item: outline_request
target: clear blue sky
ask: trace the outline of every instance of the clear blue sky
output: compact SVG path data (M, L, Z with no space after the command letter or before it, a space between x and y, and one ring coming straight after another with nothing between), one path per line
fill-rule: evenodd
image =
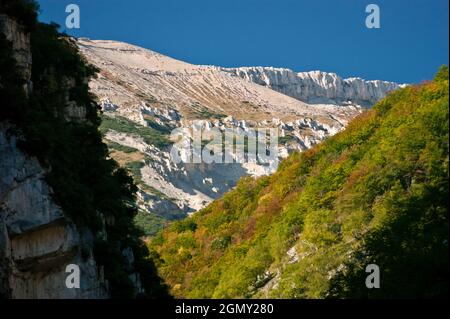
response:
M291 68L296 71L320 70L334 72L344 77L359 76L368 79L380 79L411 83L432 78L439 65L448 64L448 9L448 0L202 0L39 0L41 8L40 21L60 23L63 31L75 36L123 41L141 46L175 58L196 64L210 64L230 67L259 65ZM81 29L65 30L65 6L70 3L78 4L81 11ZM371 3L379 4L381 12L381 29L366 29L365 24L365 6Z

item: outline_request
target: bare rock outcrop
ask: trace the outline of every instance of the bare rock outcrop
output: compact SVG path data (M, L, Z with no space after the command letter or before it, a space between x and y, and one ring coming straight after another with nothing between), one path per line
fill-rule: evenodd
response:
M230 69L222 69L253 83L259 84L307 103L315 104L319 103L340 105L351 104L359 105L368 107L374 104L389 92L405 85L379 80L373 80L369 81L356 77L344 79L333 73L319 71L301 72L297 73L289 69L268 67L241 67Z
M32 58L30 44L30 34L26 32L22 26L13 19L12 19L5 14L0 13L0 32L5 36L7 40L11 42L13 51L13 55L16 61L18 68L18 70L21 74L26 82L25 87L25 91L29 94L32 89L32 84L30 80L31 76L31 72Z
M93 234L87 229L78 229L75 225L64 213L52 198L52 191L45 181L46 172L41 166L36 158L28 156L17 147L17 136L8 133L7 125L0 125L0 260L1 275L0 288L0 294L13 298L99 298L108 297L107 284L103 278L101 269L97 269L92 250L93 244ZM65 268L69 264L77 264L82 272L80 289L70 289L66 287L65 282L68 275Z

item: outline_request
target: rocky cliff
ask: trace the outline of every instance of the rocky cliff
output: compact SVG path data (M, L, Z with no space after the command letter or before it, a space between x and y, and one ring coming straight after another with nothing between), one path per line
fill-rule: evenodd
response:
M101 142L98 124L97 105L90 100L87 82L93 71L80 57L70 39L61 38L54 26L41 24L34 27L31 39L29 29L23 26L18 18L10 15L11 9L8 15L0 13L0 95L2 108L0 112L0 296L8 298L105 298L117 296L132 297L137 295L152 296L166 296L149 260L143 260L148 254L131 224L135 208L129 203L133 198L134 186L124 172L113 162L107 158L106 146ZM67 269L68 265L77 265L80 271L80 287L67 287L66 280L73 270Z
M77 227L52 197L53 191L44 178L48 172L44 169L36 158L28 155L18 147L21 137L9 121L1 121L0 126L0 272L0 295L12 298L103 298L108 296L107 283L103 277L102 270L97 267L93 254L93 233L87 228ZM13 56L17 63L18 72L25 83L24 88L27 94L31 94L31 61L30 34L15 20L1 13L0 18L0 32L12 44ZM82 274L80 289L70 289L66 287L66 267L69 263L78 265Z
M222 69L251 82L262 85L307 103L316 104L356 104L362 106L369 107L385 96L388 92L406 86L392 82L377 80L367 81L357 77L343 79L336 74L319 71L303 72L295 72L289 69L268 67L239 67L241 68Z
M78 228L55 202L52 198L53 191L45 181L46 172L36 158L26 155L17 145L18 140L17 136L8 133L8 125L0 124L0 211L0 247L3 282L0 286L2 296L14 298L100 298L108 296L107 285L103 277L102 270L97 267L93 254L93 233L87 228ZM77 264L82 272L80 289L68 289L65 284L67 275L65 267L69 264Z
M26 82L25 87L26 92L29 93L32 86L30 81L31 77L31 68L32 58L30 46L30 34L26 31L24 27L15 20L10 18L5 14L0 13L0 29L2 33L5 37L12 45L13 52L13 56L16 61L18 67L18 71Z

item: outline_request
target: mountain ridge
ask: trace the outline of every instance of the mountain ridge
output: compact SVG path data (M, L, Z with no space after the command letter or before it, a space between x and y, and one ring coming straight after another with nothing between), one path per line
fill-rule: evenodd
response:
M359 77L342 78L333 72L326 72L318 70L303 72L295 72L290 69L285 68L263 67L240 67L236 68L224 68L222 69L233 73L251 82L257 83L271 88L287 95L308 103L334 103L339 102L349 104L352 102L366 107L370 107L390 91L407 86L404 84L398 84L394 82L378 80L365 80Z

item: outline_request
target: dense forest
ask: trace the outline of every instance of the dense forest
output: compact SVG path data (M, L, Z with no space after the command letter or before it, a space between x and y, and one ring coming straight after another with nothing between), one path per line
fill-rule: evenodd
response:
M109 283L111 297L131 297L134 293L134 287L125 268L126 261L121 251L127 247L132 248L135 259L135 270L139 273L147 297L168 297L166 288L157 275L156 270L146 247L140 239L141 233L132 221L137 213L135 202L136 187L130 175L113 160L109 158L107 146L102 142L102 136L99 131L100 119L100 109L89 91L88 82L89 78L95 75L97 70L86 63L80 55L76 46L69 37L58 32L58 25L37 23L38 4L30 0L4 1L0 3L2 11L22 24L26 31L31 33L32 68L31 73L33 88L31 95L27 97L23 89L24 79L19 73L13 55L11 43L0 34L0 120L14 124L14 133L24 137L21 148L29 154L37 157L42 165L48 169L47 181L54 191L54 198L68 216L80 227L88 227L96 237L94 251L97 263L105 267L105 276ZM67 120L67 107L69 100L72 106L84 108L82 119Z
M449 227L448 223L449 93L448 67L442 67L432 81L397 90L352 121L345 130L317 146L303 153L295 153L282 162L274 175L255 179L250 177L242 179L235 189L186 220L174 223L153 239L149 245L155 257L161 274L177 297L200 298L373 298L438 297L448 296L448 249ZM364 271L368 264L377 264L380 270L380 288L368 289L364 283L368 274Z

